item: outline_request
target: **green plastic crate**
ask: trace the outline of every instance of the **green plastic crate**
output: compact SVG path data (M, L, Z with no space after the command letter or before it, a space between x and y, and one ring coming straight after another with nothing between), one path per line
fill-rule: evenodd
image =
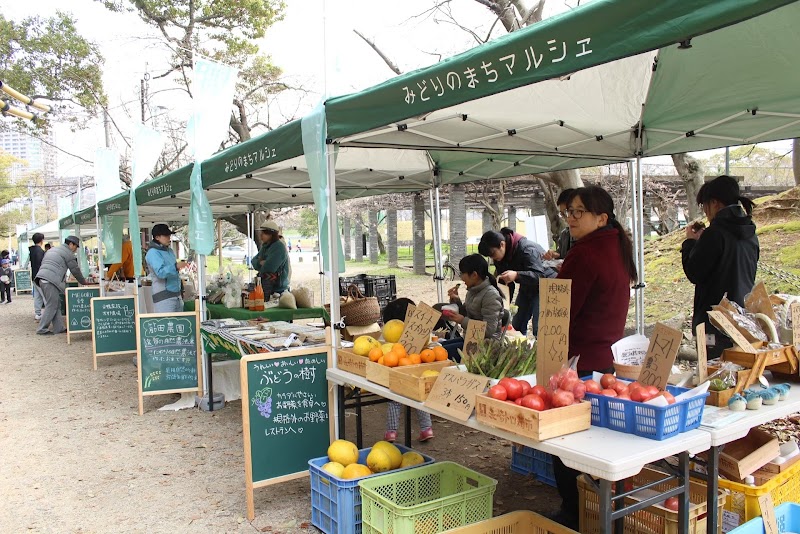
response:
M498 481L452 462L441 462L404 471L364 479L360 482L362 501L362 533L399 534L433 534L492 518L493 513L493 496Z

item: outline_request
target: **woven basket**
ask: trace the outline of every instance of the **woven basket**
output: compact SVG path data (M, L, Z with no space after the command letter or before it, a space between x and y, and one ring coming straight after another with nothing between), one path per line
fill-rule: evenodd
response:
M641 365L627 365L618 363L614 363L614 367L615 371L617 377L627 379L634 380L638 380L642 368Z
M346 326L367 326L379 321L381 317L381 312L377 297L365 297L361 292L358 287L352 284L348 288L348 297L340 299L340 312ZM330 305L326 304L324 307L330 316Z

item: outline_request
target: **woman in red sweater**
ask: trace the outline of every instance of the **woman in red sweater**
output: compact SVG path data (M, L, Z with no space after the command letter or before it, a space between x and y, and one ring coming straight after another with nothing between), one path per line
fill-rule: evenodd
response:
M616 217L612 197L601 187L592 186L577 189L573 192L562 215L568 223L571 236L575 240L558 274L558 279L572 279L569 342L570 357L579 355L578 374L583 377L595 371L614 373L611 345L623 337L630 299L630 287L639 279L633 257L631 241ZM566 467L559 458L554 457L555 478L562 501L561 511L554 519L577 530L579 508L576 478L580 472Z

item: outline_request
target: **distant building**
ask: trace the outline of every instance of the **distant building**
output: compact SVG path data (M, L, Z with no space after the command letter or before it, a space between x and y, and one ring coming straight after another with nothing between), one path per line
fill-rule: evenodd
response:
M57 152L54 147L55 143L55 136L52 131L39 133L41 139L16 131L4 130L0 132L0 149L24 161L13 165L11 171L11 179L16 182L24 178L31 173L40 173L44 178L46 183L55 178L57 170Z

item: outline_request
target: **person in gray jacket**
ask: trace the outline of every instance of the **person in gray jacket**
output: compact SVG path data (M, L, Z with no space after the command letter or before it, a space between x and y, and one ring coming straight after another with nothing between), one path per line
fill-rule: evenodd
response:
M444 314L448 320L457 322L466 330L469 320L473 319L486 322L485 337L498 339L502 336L503 299L500 293L495 279L489 272L488 262L479 254L472 254L460 259L459 266L462 280L467 288L467 294L463 306L464 314L448 312ZM458 295L458 285L447 291L451 303L458 304L462 310L462 303Z
M65 290L65 277L69 270L81 285L88 285L81 272L75 254L79 248L81 242L77 236L68 236L62 246L53 247L45 253L35 279L36 284L41 290L44 301L44 308L37 332L38 335L51 335L55 333L62 333L66 331L65 325L60 309L60 299ZM53 330L48 330L52 323Z

